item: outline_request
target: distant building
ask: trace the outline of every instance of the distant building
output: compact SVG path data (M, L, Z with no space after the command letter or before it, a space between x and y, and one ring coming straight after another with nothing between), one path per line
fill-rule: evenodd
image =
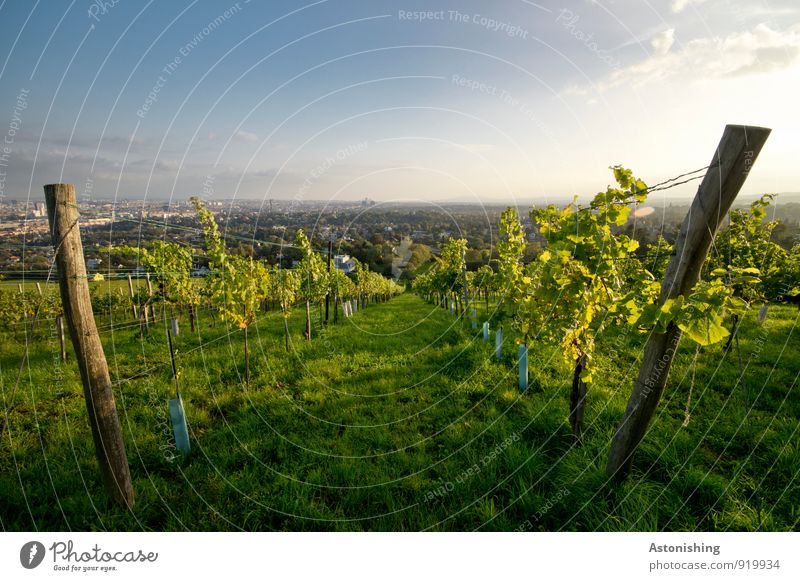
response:
M334 258L335 268L345 273L346 274L355 271L355 263L349 255L335 255Z
M86 268L89 269L94 269L98 268L101 264L103 262L99 259L93 258L91 258L86 260Z
M47 216L45 203L37 202L32 205L32 208L27 217L30 218L42 218Z

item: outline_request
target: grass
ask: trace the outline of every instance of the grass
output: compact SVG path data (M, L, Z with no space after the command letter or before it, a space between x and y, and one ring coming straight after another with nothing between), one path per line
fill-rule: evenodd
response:
M693 346L681 347L655 421L636 457L632 478L617 488L606 483L604 466L610 440L627 402L645 337L621 329L602 336L594 364L599 374L589 393L584 446L573 449L567 417L570 371L557 350L539 345L531 347L531 389L519 394L510 338L502 362L493 359L493 345L449 314L407 293L388 303L372 306L326 329L316 324L314 342L302 340L302 308L291 316L292 351L284 352L281 321L275 313L262 316L250 333L253 369L250 389L243 384L242 333L202 314L197 335L184 330L176 339L182 387L193 449L189 459L176 458L166 402L174 391L163 325L142 339L134 328L103 334L137 496L133 513L110 505L100 483L77 367L57 362L57 343L44 329L33 343L6 434L0 444L0 524L3 530L626 530L757 530L779 530L796 530L800 521L800 454L798 447L800 349L796 328L798 311L790 307L772 307L763 325L748 316L743 323L741 347L749 398L745 403L735 352L723 355L720 347L705 348L698 356L689 425L682 427L692 372ZM5 333L0 358L3 405L8 407L23 346Z

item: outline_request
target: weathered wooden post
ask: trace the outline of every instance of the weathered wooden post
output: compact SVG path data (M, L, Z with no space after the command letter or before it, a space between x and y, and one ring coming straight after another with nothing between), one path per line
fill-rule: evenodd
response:
M682 295L688 295L699 279L702 267L715 236L771 131L767 128L732 125L727 125L709 167L680 230L663 282L660 302ZM630 470L633 454L645 435L666 383L670 367L678 348L681 334L675 322L670 322L665 333L652 333L646 343L642 364L623 418L612 440L607 467L607 476L623 480Z
M128 274L127 278L130 298L131 302L132 313L134 320L138 319L138 315L137 308L135 301L135 296L133 288L132 279L130 274Z
M466 259L466 247L462 246L461 250L462 272L463 294L463 311L465 314L469 312L469 307L468 284L467 278Z
M146 275L146 281L148 293L148 298L150 305L150 317L155 323L156 318L153 301L153 289L152 284L149 272Z
M333 239L332 234L328 242L327 255L327 272L329 276L331 269L332 249ZM330 292L329 289L325 296L325 308L324 325L327 325L329 321Z
M134 502L134 495L126 452L106 360L93 315L78 221L75 186L66 184L53 184L44 186L51 235L59 277L60 292L65 316L79 367L97 457L106 489L114 500L132 509Z
M60 357L62 362L66 362L67 358L66 350L65 345L65 339L63 321L63 317L59 316L55 319L56 334L57 333L59 339L60 349Z

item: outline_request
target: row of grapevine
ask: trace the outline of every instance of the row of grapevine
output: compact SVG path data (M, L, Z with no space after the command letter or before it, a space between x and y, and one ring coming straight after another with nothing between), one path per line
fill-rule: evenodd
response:
M213 215L198 198L192 198L203 226L211 273L208 278L210 285L210 300L222 318L233 322L244 332L245 379L249 386L249 353L247 335L248 328L254 323L260 306L270 297L280 304L284 322L285 343L288 351L288 317L293 306L301 302L305 308L305 339L312 341L311 306L323 302L326 296L333 297L335 306L338 302L354 298L363 302L387 299L402 292L403 288L392 281L369 271L358 264L353 281L338 271L327 271L323 256L314 251L308 238L301 228L296 232L295 245L302 251L302 259L296 269L288 270L247 257L229 253Z
M527 366L527 349L532 341L557 347L572 368L569 416L575 444L580 446L587 388L595 378L592 362L598 339L607 327L630 325L641 333L663 332L672 320L688 338L699 346L713 345L733 336L739 317L752 306L800 294L800 244L788 252L768 239L776 223L765 218L772 197L764 196L745 210L732 210L728 228L717 238L715 250L706 265L704 276L688 296L659 302L661 279L672 249L664 239L641 250L637 241L620 232L638 206L647 201L648 187L623 166L612 167L616 184L599 193L586 207L574 201L561 209L553 205L530 210L530 220L545 243L535 260L524 263L529 237L516 210L510 207L500 215L497 272L485 264L478 272L465 273L458 257L463 256L466 240L451 240L444 245L435 267L415 280L414 292L434 303L445 307L449 299L459 306L462 280L468 284L467 296L484 296L488 318L490 292L499 293L496 319L510 321L519 338L521 363ZM520 388L527 387L527 368L521 371ZM734 320L730 332L725 325L727 316Z
M294 244L302 251L302 259L295 269L289 269L229 252L212 213L197 199L193 199L203 230L211 274L200 279L192 278L193 248L179 244L155 239L148 247L114 247L115 251L136 256L139 264L147 271L147 284L136 287L131 284L127 293L121 288L114 289L99 276L92 280L102 281L91 288L92 309L96 315L113 319L114 313L134 312L143 333L148 318L160 309L166 322L168 316L176 320L179 312L188 312L191 329L195 333L198 308L203 305L244 332L245 378L249 382L249 361L248 330L256 320L258 310L265 310L270 302L278 307L282 315L286 349L290 349L288 318L296 304L305 306L305 338L311 342L311 306L324 302L326 296L333 300L334 312L346 302L357 302L362 308L369 303L387 300L404 291L403 287L358 263L351 277L336 269L329 271L322 255L314 251L308 238L302 230L297 231ZM17 337L21 328L27 329L26 324L36 319L53 319L62 315L61 297L54 285L47 285L37 291L0 290L0 324Z

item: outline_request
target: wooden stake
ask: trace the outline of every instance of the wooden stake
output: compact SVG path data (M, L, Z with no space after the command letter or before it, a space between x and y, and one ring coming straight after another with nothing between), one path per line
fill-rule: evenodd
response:
M327 254L327 273L330 273L331 269L332 247L333 240L331 238L328 243ZM325 311L324 324L327 325L329 321L329 312L330 296L330 292L327 292L325 298Z
M134 495L126 452L106 360L93 315L78 221L75 186L66 184L53 184L44 186L49 222L59 277L60 292L64 311L80 371L96 454L106 488L111 497L117 502L132 508L134 504Z
M148 293L148 297L150 305L150 318L155 322L156 318L153 301L153 289L152 284L149 272L146 275L146 281Z
M661 305L668 299L688 295L699 279L702 267L715 236L771 131L766 128L735 125L727 125L710 165L680 230L665 276L660 299ZM681 334L675 322L670 322L665 333L652 333L646 345L642 365L623 419L612 440L607 467L607 476L623 480L630 470L633 454L645 435L666 383L670 367L678 348Z
M312 338L311 333L310 305L310 301L306 300L305 305L306 314L306 318L305 337L307 341L311 341Z
M129 274L127 278L129 291L129 294L131 301L132 314L134 319L138 319L138 316L136 304L133 297L135 297L133 287L131 275Z
M586 366L586 355L581 355L576 359L574 368L572 388L570 398L570 412L569 417L573 433L573 442L577 447L581 446L581 439L583 428L583 424L587 387L584 381L582 380L581 375Z
M59 339L60 347L60 353L61 361L66 362L67 358L66 350L65 345L65 339L63 322L63 318L60 316L55 319L56 331Z

